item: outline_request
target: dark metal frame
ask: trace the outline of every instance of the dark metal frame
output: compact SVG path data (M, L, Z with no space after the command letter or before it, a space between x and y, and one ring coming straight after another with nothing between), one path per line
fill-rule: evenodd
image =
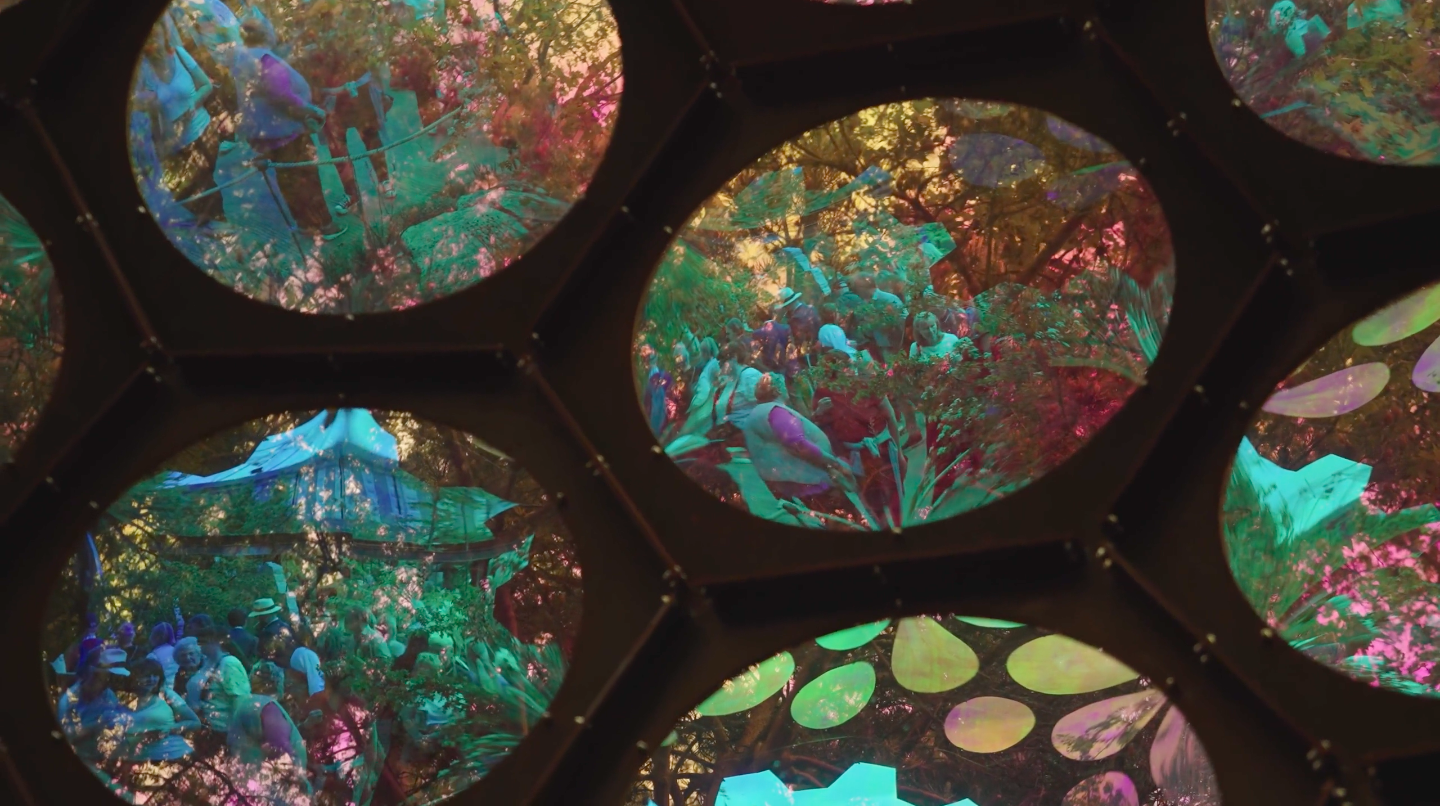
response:
M524 259L473 289L409 311L354 317L295 315L233 294L189 265L144 212L127 164L124 108L135 55L167 0L27 0L0 15L0 189L46 240L65 297L66 356L52 401L13 464L0 471L0 645L8 650L0 667L2 762L14 796L29 804L114 803L54 732L38 656L41 605L72 546L102 507L174 452L217 430L269 412L346 404L402 410L470 431L515 457L561 499L585 569L585 618L571 674L547 718L503 765L453 803L615 803L645 758L636 742L657 743L684 712L728 675L790 643L860 621L904 613L957 611L1040 624L1105 648L1168 687L1206 743L1228 805L1432 803L1440 760L1440 703L1373 690L1316 665L1267 635L1226 570L1217 507L1235 445L1266 392L1333 331L1440 273L1432 235L1440 229L1439 168L1393 168L1332 158L1286 139L1236 103L1210 52L1201 0L915 0L914 4L856 9L797 0L611 0L622 31L626 92L613 143L585 199ZM1090 444L1054 473L997 505L900 534L822 535L760 521L710 498L653 450L631 381L630 344L641 293L674 228L726 178L787 137L869 105L924 95L974 97L1037 105L1103 136L1143 168L1168 213L1177 249L1179 285L1172 323L1148 383Z

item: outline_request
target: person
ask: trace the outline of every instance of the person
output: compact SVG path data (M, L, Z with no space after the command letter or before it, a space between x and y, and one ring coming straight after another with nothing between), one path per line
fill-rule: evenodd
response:
M139 107L150 112L152 119L151 133L162 168L161 177L168 191L195 216L197 225L224 218L223 200L217 191L214 176L219 147L219 137L204 104L214 90L214 84L184 47L180 46L170 18L166 14L147 40L139 67L133 99Z
M717 400L714 416L719 423L728 423L738 428L743 428L744 422L758 402L754 395L755 387L764 373L753 366L754 342L747 339L734 339L725 347L725 365L722 371L724 382Z
M757 359L760 366L769 371L784 372L792 334L791 328L785 321L787 298L782 297L772 309L772 317L751 333L757 348ZM793 294L793 299L788 300L789 305L798 300L799 295L789 289L783 289Z
M92 652L81 662L77 674L77 682L62 694L57 704L57 719L64 734L79 758L93 765L107 764L114 756L129 723L130 711L121 704L111 686L112 676L129 677L129 672L124 666L125 652L116 648L104 648Z
M840 298L841 310L852 320L850 330L856 334L861 346L869 350L872 357L881 362L887 362L897 355L902 346L903 336L903 324L908 312L899 297L892 293L879 289L874 275L864 272L854 276L849 283L850 290Z
M862 474L861 493L872 511L894 504L894 465L880 444L893 439L898 443L900 434L898 417L888 397L861 396L843 379L862 376L875 372L876 368L867 351L857 349L848 343L844 331L836 325L826 325L821 328L819 340L826 360L833 363L838 375L835 379L822 378L814 392L815 402L811 418L839 448L849 452L851 468Z
M403 653L395 657L391 669L412 672L417 659L419 655L428 651L429 643L429 632L423 629L416 629L409 636Z
M326 118L326 111L313 103L311 87L302 75L271 50L272 31L262 21L251 18L241 25L242 45L234 53L232 72L236 85L239 105L237 132L261 157L274 162L291 163L315 162L317 155L309 134L320 130ZM334 222L323 195L318 166L308 166L275 169L273 183L285 201L296 226L305 231L317 231L324 240L334 240L349 229Z
M643 409L652 432L656 437L660 437L670 417L668 402L675 382L673 376L659 367L656 351L648 343L641 346L641 355L647 366L646 388L643 392Z
M225 732L225 744L233 760L247 770L246 778L266 782L270 789L270 799L277 803L292 802L301 796L308 801L312 791L306 776L308 762L305 745L295 722L271 693L250 694L250 681L246 680L246 696L237 700L232 718ZM257 663L254 680L264 691L269 692L281 676L279 669L266 660Z
M369 614L361 607L352 607L346 612L344 623L349 643L360 658L379 658L387 661L392 660L389 647L384 638L369 622Z
M941 332L939 320L932 312L922 312L916 315L914 322L914 333L916 341L910 345L909 355L912 359L935 360L954 355L960 342L959 337L953 333Z
M1322 18L1318 16L1306 18L1292 0L1281 0L1272 6L1269 17L1269 28L1272 34L1283 35L1284 42L1295 58L1300 58L1322 47L1324 40L1330 36L1331 30Z
M853 474L848 465L833 454L829 437L815 424L786 404L783 395L783 380L774 374L767 374L758 381L755 390L757 404L741 428L752 463L761 477L779 498L804 498L823 494L835 484L848 489L854 486Z
M139 648L135 644L136 629L132 622L124 621L119 627L113 637L113 646L125 652L127 657L127 665L130 661L139 660Z
M306 747L317 795L328 796L341 803L365 803L380 754L375 716L360 697L355 694L348 678L339 675L334 686L311 697L304 706L308 716L299 728Z
M292 643L296 642L293 629L280 616L283 608L271 598L266 597L254 600L249 617L260 621L255 632L257 639L257 652L258 646L272 640L282 640Z
M248 631L245 627L247 620L247 613L245 609L237 607L231 609L227 615L227 621L229 625L229 638L231 643L237 651L237 656L249 667L258 657L258 637Z
M239 659L224 650L221 645L221 635L216 627L210 626L197 636L205 663L187 682L186 701L199 715L205 727L222 736L228 729L235 710L251 693L247 672Z
M330 32L361 26L361 21L345 19L346 3L320 3L313 8L313 18L307 21L306 31L317 36L292 56L291 62L300 73L319 84L317 92L326 114L321 132L333 158L342 159L348 155L347 131L354 127L367 151L373 152L368 159L374 170L379 196L392 200L396 194L391 180L380 134L388 106L392 103L388 67L374 47L368 47L358 39L335 38ZM348 159L335 164L345 195L332 208L336 215L352 213L361 198L354 162ZM374 11L366 4L356 6L362 14L373 15Z
M132 691L135 697L130 724L126 731L122 758L134 762L171 761L186 757L194 751L184 735L198 730L201 726L199 717L180 696L166 686L163 668L158 661L148 657L138 661L131 669Z
M679 436L703 436L714 425L713 418L717 388L720 373L719 350L718 344L713 337L707 337L699 342L698 357L693 366L684 373L684 397L677 407L685 412L683 422L678 432Z
M189 681L198 673L204 664L204 659L197 638L192 635L180 639L173 645L173 661L175 669L167 680L167 686L181 695L187 694Z
M275 694L290 704L298 705L326 688L325 676L321 668L321 659L315 651L297 640L288 632L267 633L267 638L261 643L259 653L261 660L270 663L283 672L283 684Z

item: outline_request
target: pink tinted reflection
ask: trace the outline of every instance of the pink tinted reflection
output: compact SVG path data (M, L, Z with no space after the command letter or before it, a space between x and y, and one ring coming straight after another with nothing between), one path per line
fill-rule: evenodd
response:
M1353 412L1376 398L1384 389L1390 379L1390 370L1385 364L1376 362L1348 368L1302 385L1277 392L1265 403L1264 411L1297 417L1332 417Z
M1119 772L1108 772L1094 776L1083 781L1068 792L1062 802L1062 806L1138 806L1139 802L1138 794L1134 783L1126 774Z
M1162 721L1151 748L1150 761L1152 776L1169 802L1189 806L1219 806L1221 799L1213 768L1198 738L1178 709L1172 707Z

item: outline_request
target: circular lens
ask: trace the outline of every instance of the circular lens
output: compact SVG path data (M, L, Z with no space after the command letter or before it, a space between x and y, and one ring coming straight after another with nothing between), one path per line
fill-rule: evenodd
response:
M310 313L366 313L404 308L467 288L513 262L548 232L585 190L605 151L617 113L622 82L618 29L605 4L523 0L498 9L432 0L393 2L255 0L236 13L222 0L173 0L147 40L135 73L130 104L130 149L133 171L149 210L169 240L196 265L224 284L255 299Z
M1239 98L1275 129L1304 144L1333 154L1375 162L1405 165L1440 164L1440 97L1434 89L1440 84L1440 61L1432 47L1440 24L1434 4L1387 0L1357 0L1348 4L1285 0L1269 4L1238 0L1207 0L1208 27L1216 57Z
M632 785L627 805L644 806L668 794L670 802L695 806L759 806L774 803L852 804L1064 803L1068 806L1139 806L1138 793L1157 793L1160 802L1215 806L1222 802L1207 755L1180 711L1138 674L1098 649L1042 629L1009 622L981 621L1002 626L978 626L971 620L937 614L866 625L792 647L733 678L677 724L669 738L652 753ZM869 635L865 642L845 641L843 650L830 638Z
M952 517L1007 496L1062 464L1102 428L1144 380L1168 322L1175 280L1170 230L1153 192L1133 166L1101 139L1036 109L1005 104L942 99L877 106L802 134L765 155L715 193L692 217L663 259L644 298L635 342L634 373L644 414L666 454L712 495L767 519L818 529L887 530Z
M1440 486L1437 482L1435 432L1428 398L1440 388L1440 289L1434 286L1419 290L1337 334L1278 387L1248 430L1236 456L1224 504L1225 538L1231 570L1243 594L1270 627L1308 656L1359 681L1419 697L1439 695L1440 570Z
M153 805L230 801L236 788L265 803L302 804L322 796L425 805L463 790L499 763L541 717L565 677L581 615L580 567L552 500L517 463L471 436L402 414L343 409L266 417L206 440L183 452L110 506L75 554L49 601L43 646L60 730L79 757L119 795Z

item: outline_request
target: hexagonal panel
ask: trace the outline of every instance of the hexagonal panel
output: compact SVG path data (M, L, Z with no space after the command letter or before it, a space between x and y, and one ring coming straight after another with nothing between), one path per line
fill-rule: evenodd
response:
M498 764L538 721L565 678L581 616L581 574L575 551L551 499L517 463L471 436L402 414L343 409L271 416L211 437L181 453L107 509L58 582L48 604L42 643L60 730L81 759L117 794L153 805L231 801L236 790L265 803L357 802L428 804L464 789Z
M643 301L635 339L634 374L644 413L666 453L710 494L764 518L817 529L887 530L958 515L1004 497L1059 466L1103 427L1144 380L1168 321L1175 280L1171 233L1155 196L1137 170L1102 139L1037 109L982 101L931 99L876 106L805 133L769 152L715 193L692 217L662 261Z
M404 308L466 288L509 265L549 231L584 191L604 154L618 110L622 81L618 30L606 4L532 0L506 4L504 11L428 0L386 3L333 0L248 2L237 11L224 0L174 0L153 30L137 65L130 105L130 155L146 205L172 244L215 279L255 299L310 313L368 313Z

